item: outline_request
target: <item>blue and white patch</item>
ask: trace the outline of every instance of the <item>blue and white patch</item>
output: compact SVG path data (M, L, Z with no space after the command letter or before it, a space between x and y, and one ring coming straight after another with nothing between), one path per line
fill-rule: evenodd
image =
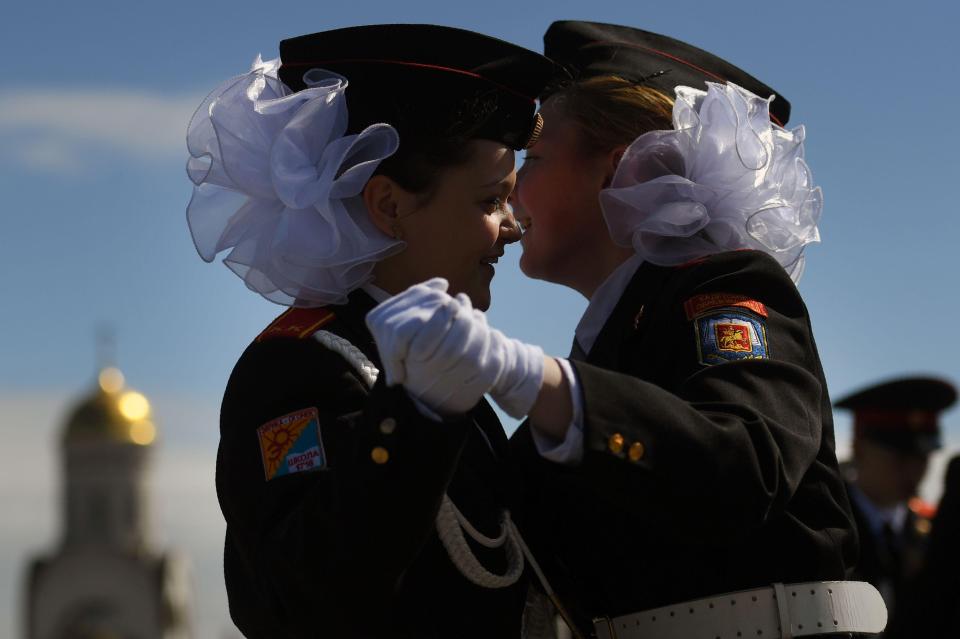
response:
M768 359L767 339L764 322L748 313L726 310L705 315L695 319L695 326L699 360L702 365L710 365L747 359Z

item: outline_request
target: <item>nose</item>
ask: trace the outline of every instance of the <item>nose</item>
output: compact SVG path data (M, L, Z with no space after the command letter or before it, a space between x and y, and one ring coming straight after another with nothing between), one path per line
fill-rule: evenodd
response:
M510 201L508 199L508 204L501 218L498 242L505 244L515 243L520 240L522 236L522 231L514 215Z
M507 202L511 212L515 220L521 220L528 217L522 204L520 196L520 184L518 180L517 185L508 198Z

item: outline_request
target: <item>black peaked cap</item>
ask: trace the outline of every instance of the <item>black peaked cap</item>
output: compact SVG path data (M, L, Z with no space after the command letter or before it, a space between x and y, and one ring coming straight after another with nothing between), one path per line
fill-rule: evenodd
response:
M853 410L855 433L901 450L925 453L940 447L939 413L957 402L958 394L954 385L944 380L930 377L911 377L891 380L862 389L835 402L835 407Z
M899 378L864 388L835 402L836 407L849 409L854 411L863 410L916 410L939 412L949 407L957 401L958 394L954 385L942 379L927 377L912 377L908 378Z
M785 127L790 115L790 103L771 88L739 68L708 52L670 37L626 26L580 21L557 21L550 26L544 36L544 54L564 68L575 81L603 75L614 75L661 90L672 97L676 86L687 86L706 90L706 81L722 83L732 82L762 97L777 95L770 108L771 120Z
M280 44L280 79L295 92L306 88L303 78L305 73L318 67L345 76L349 82L346 93L349 112L349 133L356 133L373 123L386 122L397 128L402 140L406 134L439 137L495 140L515 149L523 148L529 142L536 120L536 99L555 72L555 66L544 56L504 41L467 30L426 24L382 24L351 27L316 33L284 40Z

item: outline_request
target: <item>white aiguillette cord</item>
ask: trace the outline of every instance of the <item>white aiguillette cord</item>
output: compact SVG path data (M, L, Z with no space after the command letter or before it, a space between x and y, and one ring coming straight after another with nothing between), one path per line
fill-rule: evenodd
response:
M502 512L501 534L496 538L490 538L477 531L444 492L436 520L438 535L452 562L468 580L480 586L493 589L507 587L517 582L523 572L525 547L507 511ZM379 374L377 367L357 348L344 338L327 331L318 331L313 337L327 348L339 354L353 366L367 385L372 388ZM477 543L488 548L505 547L508 563L506 574L498 575L487 570L478 560L465 540L464 531Z
M436 519L437 533L452 562L464 576L473 583L482 587L494 589L508 587L517 582L523 571L525 558L535 573L545 592L573 632L576 639L583 638L557 598L510 516L509 511L504 510L502 514L501 533L497 538L489 538L477 530L460 511L445 492ZM347 340L330 332L320 330L312 336L326 348L339 354L352 365L367 385L372 388L379 374L377 367L357 348ZM497 575L487 570L478 560L466 541L464 531L477 543L488 548L504 547L508 564L505 574Z

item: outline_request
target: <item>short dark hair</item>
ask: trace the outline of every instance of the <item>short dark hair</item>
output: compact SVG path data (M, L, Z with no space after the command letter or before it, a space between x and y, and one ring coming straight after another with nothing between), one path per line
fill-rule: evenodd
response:
M412 135L401 136L399 147L395 153L381 162L375 173L391 178L408 191L428 197L432 194L443 171L466 163L472 157L472 147L468 138L451 138L434 136L423 137Z

